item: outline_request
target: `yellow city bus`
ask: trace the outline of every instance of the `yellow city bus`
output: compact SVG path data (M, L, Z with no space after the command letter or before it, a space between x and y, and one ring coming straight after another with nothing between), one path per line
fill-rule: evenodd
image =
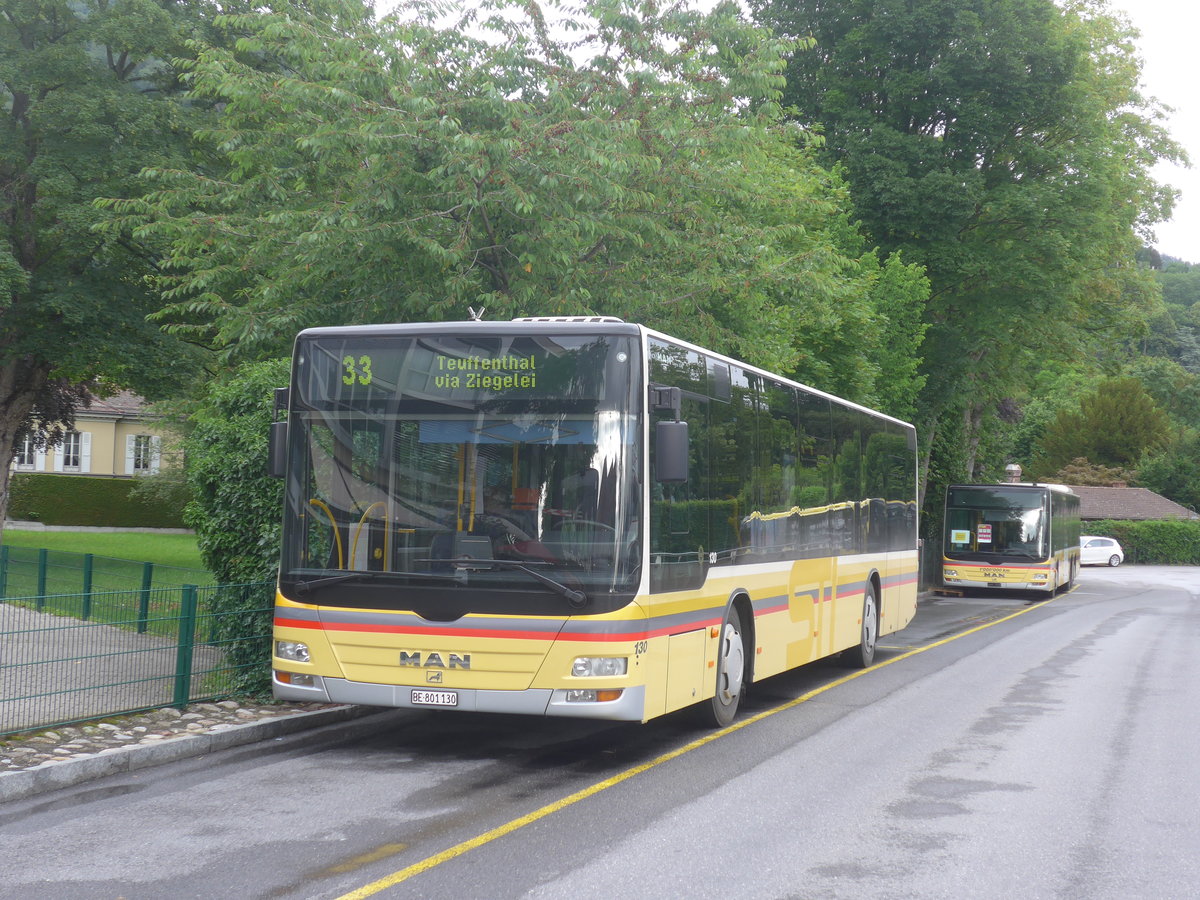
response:
M947 489L943 541L943 584L950 588L999 588L1053 593L1061 587L1070 587L1079 572L1081 523L1078 496L1065 485L1006 483L994 484L951 485Z
M904 628L915 615L918 571L915 436L911 425L634 324L604 317L342 327L305 330L296 340L291 386L276 397L287 418L272 427L272 471L286 479L283 542L273 640L273 689L279 699L641 721L693 705L715 725L731 722L750 683L839 652L861 667L873 663L878 636Z

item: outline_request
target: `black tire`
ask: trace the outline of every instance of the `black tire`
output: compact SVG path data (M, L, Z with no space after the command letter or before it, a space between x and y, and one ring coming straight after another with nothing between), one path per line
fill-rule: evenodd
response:
M1108 559L1108 565L1111 567L1118 567L1121 563L1121 559L1118 555L1114 554Z
M854 668L868 668L873 664L878 640L879 611L874 582L869 579L864 593L859 645L844 652L843 659Z
M721 630L716 669L716 687L714 697L700 705L702 720L707 724L720 728L728 726L735 718L746 688L747 657L745 628L740 611L735 605L730 605Z

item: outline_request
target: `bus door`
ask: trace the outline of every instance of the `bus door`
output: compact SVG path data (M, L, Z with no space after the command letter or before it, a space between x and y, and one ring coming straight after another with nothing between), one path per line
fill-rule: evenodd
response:
M828 639L822 632L829 626L822 624L830 620L833 603L834 575L833 561L828 550L828 512L826 508L798 510L794 517L794 523L799 532L794 545L804 557L793 562L789 576L789 614L795 636L788 642L786 668L791 668L817 659L821 655L820 648Z

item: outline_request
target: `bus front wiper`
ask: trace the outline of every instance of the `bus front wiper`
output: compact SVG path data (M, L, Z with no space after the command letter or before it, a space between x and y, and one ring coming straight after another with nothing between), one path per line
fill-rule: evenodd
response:
M368 580L375 580L382 576L414 577L437 580L449 580L465 584L465 576L460 573L446 575L442 574L422 572L382 571L368 571L366 572L353 572L319 578L307 581L297 581L296 586L297 592L302 595L306 595L316 588L353 581Z
M528 566L524 563L513 560L491 560L494 564L507 568L516 570L526 574L566 599L572 607L581 608L587 604L588 598L584 592L570 587Z

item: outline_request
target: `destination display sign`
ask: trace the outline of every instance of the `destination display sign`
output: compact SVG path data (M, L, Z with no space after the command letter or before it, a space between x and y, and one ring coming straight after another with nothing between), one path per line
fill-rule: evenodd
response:
M463 389L495 392L517 390L536 390L538 381L538 361L536 355L516 356L509 355L493 358L474 355L459 357L440 354L435 356L436 366L435 386L449 390Z
M454 335L443 337L363 338L312 341L298 354L299 376L297 382L305 403L318 408L328 403L380 410L400 402L448 402L457 409L496 399L512 401L586 399L603 401L605 397L625 398L630 378L636 377L633 346L628 338L596 335L489 336L481 334L477 339Z

